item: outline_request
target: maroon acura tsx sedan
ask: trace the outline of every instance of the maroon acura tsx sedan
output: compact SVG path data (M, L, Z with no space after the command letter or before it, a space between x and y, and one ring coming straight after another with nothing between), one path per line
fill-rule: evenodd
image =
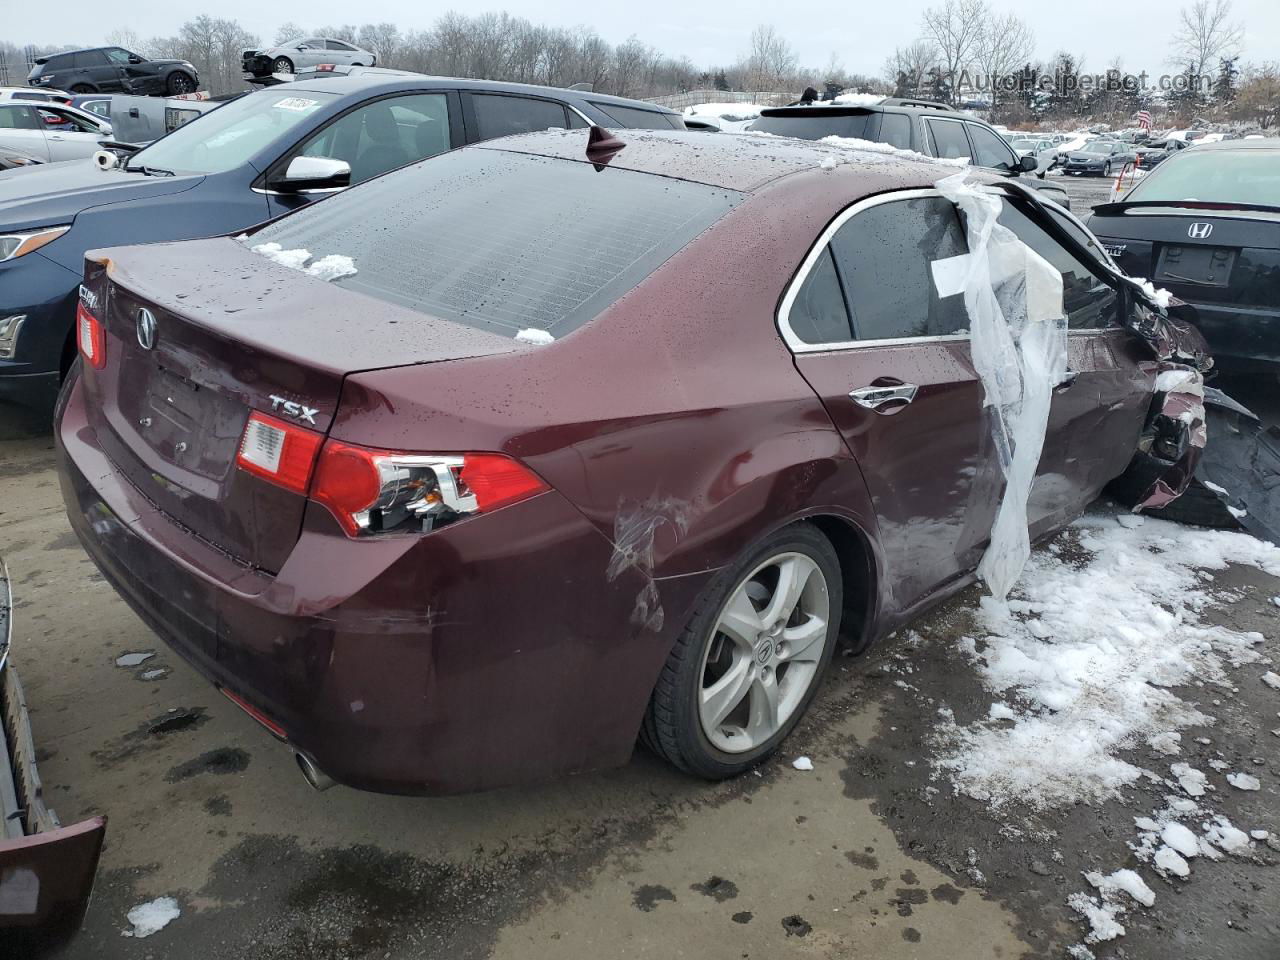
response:
M383 791L437 793L474 790L626 762L638 737L682 769L711 779L741 773L776 749L811 702L839 639L861 649L970 581L987 542L1002 488L960 295L939 296L930 263L967 251L961 216L931 185L953 170L924 162L783 139L638 132L588 150L586 130L527 135L464 148L369 182L242 236L100 251L89 255L79 311L80 371L62 392L57 429L62 484L71 523L104 575L141 618L233 700L292 748L309 779ZM1070 215L993 179L1009 228L1063 273L1071 375L1058 386L1028 514L1032 537L1061 528L1129 464L1148 418L1159 363L1150 345L1125 326L1149 311Z

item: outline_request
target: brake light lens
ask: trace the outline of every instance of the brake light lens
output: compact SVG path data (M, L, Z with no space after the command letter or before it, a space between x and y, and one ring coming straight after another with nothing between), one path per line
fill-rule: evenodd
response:
M237 457L237 463L240 468L298 494L306 494L323 435L260 413L254 412L248 420Z
M105 342L105 330L101 323L81 302L77 307L76 319L78 348L86 363L96 369L103 369L106 365Z
M310 497L330 510L348 536L359 537L391 532L425 532L472 514L493 511L547 491L549 486L526 466L502 454L470 453L457 456L410 454L366 448L329 439L321 452Z

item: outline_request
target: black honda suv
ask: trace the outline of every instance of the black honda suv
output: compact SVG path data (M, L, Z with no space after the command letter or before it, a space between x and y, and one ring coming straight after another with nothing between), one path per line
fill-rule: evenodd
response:
M1038 164L1036 157L1020 157L997 131L984 122L941 103L925 100L901 98L887 98L875 105L846 105L835 103L820 103L765 109L748 130L817 141L832 136L879 142L927 156L946 159L969 158L971 164L1011 177L1037 172ZM1056 184L1031 177L1023 183L1070 210L1067 192Z
M102 47L59 53L36 58L35 65L28 75L28 83L33 86L54 88L77 93L123 93L147 95L178 95L192 93L197 89L198 73L190 62L178 60L149 60L120 47Z

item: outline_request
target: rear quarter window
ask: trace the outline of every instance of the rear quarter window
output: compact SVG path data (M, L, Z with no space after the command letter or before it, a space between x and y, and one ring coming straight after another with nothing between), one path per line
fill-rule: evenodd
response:
M508 336L530 327L562 336L592 319L731 209L742 195L700 184L612 168L596 171L591 164L472 147L441 156L366 183L269 225L243 241L250 247L274 241L287 249L305 248L318 257L335 254L353 257L357 273L332 281L338 285L427 314Z
M592 106L614 120L618 124L626 128L667 130L685 128L682 121L678 127L670 121L680 119L660 112L646 110L613 104L598 103L593 101Z
M810 111L782 114L773 116L763 115L750 126L751 131L770 133L781 136L812 140L819 140L829 136L862 139L866 139L870 121L874 114L870 113L841 114L833 109L820 108Z

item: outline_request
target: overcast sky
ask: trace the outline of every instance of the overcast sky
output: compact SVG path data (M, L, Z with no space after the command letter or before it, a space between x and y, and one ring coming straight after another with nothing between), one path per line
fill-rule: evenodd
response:
M834 51L848 71L880 74L887 53L919 35L920 15L929 0L861 4L780 3L775 0L735 0L731 3L702 0L653 0L614 6L573 0L511 0L496 5L460 5L455 8L468 14L500 10L552 25L588 24L613 44L633 35L671 55L686 55L698 65L731 63L745 50L751 29L758 23L771 23L793 44L802 64L820 68ZM227 0L206 4L196 0L127 0L123 3L82 0L62 0L54 17L42 4L21 0L1 0L0 36L13 42L100 44L111 31L126 26L144 37L173 34L184 20L202 12L234 19L268 43L281 22L292 20L308 27L331 23L393 21L404 31L427 28L447 6L402 0L301 0L291 3L264 3L259 0ZM1013 9L1034 29L1039 57L1046 58L1060 48L1084 56L1087 72L1101 72L1118 55L1133 72L1145 69L1157 75L1166 71L1166 50L1182 1L1127 3L1110 0L1062 0L1009 4L994 0L996 8ZM1234 0L1235 16L1246 25L1245 59L1264 60L1280 57L1280 3L1275 0Z

